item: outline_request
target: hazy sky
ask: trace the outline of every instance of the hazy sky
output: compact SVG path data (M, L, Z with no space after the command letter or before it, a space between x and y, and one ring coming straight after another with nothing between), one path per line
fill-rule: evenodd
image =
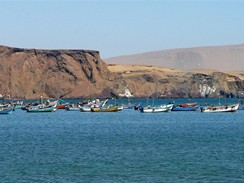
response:
M105 58L122 55L174 48L237 44L244 44L244 1L231 0L227 1L216 0L203 1L205 0L185 1L160 1L152 0L144 1L140 0L122 1L108 1L102 0L84 1L62 1L54 0L48 1L38 0L19 1L7 0L0 0L0 45L27 48L58 49L90 49L100 51L101 57Z

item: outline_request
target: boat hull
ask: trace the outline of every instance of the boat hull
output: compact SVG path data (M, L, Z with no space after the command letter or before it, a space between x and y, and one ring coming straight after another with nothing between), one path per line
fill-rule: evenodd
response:
M82 112L91 112L91 107L81 107L80 110Z
M13 112L14 108L10 107L11 108L4 108L0 110L0 115L9 114L11 114Z
M146 113L155 113L166 112L170 111L168 109L158 108L143 108L143 106L140 110L141 112Z
M80 107L67 107L66 110L69 111L80 111Z
M140 111L146 113L155 113L164 112L168 112L172 110L173 104L167 104L169 105L164 105L157 107L144 107L146 108L142 107L141 106Z
M238 110L239 104L235 104L233 105L221 106L217 106L205 108L201 108L201 112L215 113L222 112L236 112Z
M53 106L54 107L44 108L39 109L41 108L37 109L39 108L29 108L28 107L27 112L37 112L35 113L40 112L55 112L57 108Z
M91 111L94 112L115 112L119 111L118 107L110 107L108 108L91 108Z
M185 108L196 107L197 103L187 103L183 104L180 104L179 107Z
M60 104L62 105L57 105L56 108L59 109L65 109L67 105L68 104Z

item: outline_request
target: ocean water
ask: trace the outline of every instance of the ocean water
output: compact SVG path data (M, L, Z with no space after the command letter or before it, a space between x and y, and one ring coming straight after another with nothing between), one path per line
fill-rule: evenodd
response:
M0 115L0 182L14 183L19 182L101 182L109 183L114 182L229 182L244 182L244 111L239 111L235 113L221 113L179 112L145 114L134 110L125 110L113 113L85 113L74 111L58 110L53 113L28 113L21 110L17 110L10 115ZM219 103L218 99L201 100L197 102L208 103ZM154 100L158 104L163 100ZM125 103L125 99L118 102ZM182 99L175 102L183 102ZM144 103L148 101L141 99ZM193 100L184 102L193 102Z

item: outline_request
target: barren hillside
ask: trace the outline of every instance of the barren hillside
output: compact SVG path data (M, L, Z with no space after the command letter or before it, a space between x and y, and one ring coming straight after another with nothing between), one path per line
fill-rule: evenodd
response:
M151 65L183 70L200 69L211 69L223 71L242 70L244 71L244 44L240 45L219 46L207 47L200 47L190 48L174 49L158 51L142 53L140 54L129 55L116 57L105 59L105 62L109 64L132 64Z
M0 94L7 96L11 95L11 98L27 98L25 99L38 98L41 96L49 98L49 97L54 98L91 97L89 96L98 97L107 97L114 93L120 92L124 92L126 84L121 76L111 72L107 69L107 65L101 60L98 51L86 50L45 50L29 49L13 48L2 46L0 46Z
M244 97L244 71L229 73L221 72L214 70L178 70L159 67L152 66L136 65L118 65L112 64L108 66L109 70L118 74L121 74L124 79L128 85L128 88L132 94L136 97L159 97L168 98L203 97Z

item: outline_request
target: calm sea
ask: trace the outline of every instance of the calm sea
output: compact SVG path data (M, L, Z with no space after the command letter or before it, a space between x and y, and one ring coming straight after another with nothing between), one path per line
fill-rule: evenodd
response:
M53 113L28 113L21 110L17 110L10 115L0 115L0 182L14 183L20 182L103 182L107 183L114 182L219 182L223 183L244 182L244 111L239 111L235 113L222 113L178 112L146 114L133 110L126 110L114 113L87 113L58 110ZM190 99L192 100L175 100L176 103L197 101L201 103L215 103L235 102L235 99L223 100L216 99L202 100ZM145 103L166 103L170 100L154 100L138 99ZM126 103L128 100L118 100L117 103Z

